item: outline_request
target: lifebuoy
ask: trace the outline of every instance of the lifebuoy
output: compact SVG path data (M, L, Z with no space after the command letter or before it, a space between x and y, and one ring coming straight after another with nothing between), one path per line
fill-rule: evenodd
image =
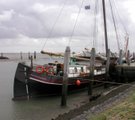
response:
M37 66L36 68L36 72L40 74L44 73L44 67L42 66Z
M45 72L49 74L54 75L54 68L51 66L45 68Z

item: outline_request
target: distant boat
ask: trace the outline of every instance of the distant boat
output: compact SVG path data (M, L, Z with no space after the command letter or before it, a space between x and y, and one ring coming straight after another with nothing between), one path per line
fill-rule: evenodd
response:
M1 53L0 59L10 59L7 57L3 56L3 53Z
M82 57L82 61L84 59L85 61L85 59L89 60L91 56L91 52L90 49L86 48L81 52L83 53L77 54L76 53L75 58L80 58L81 59ZM99 62L105 62L107 59L105 54L101 53L96 53L96 57L95 55L96 58L95 59ZM113 60L117 60L118 58L118 54L116 53L112 53L111 51L110 59Z
M8 57L0 56L0 59L10 59Z

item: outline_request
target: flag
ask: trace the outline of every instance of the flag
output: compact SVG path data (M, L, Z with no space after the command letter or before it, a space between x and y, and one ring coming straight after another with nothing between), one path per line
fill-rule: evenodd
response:
M85 8L85 10L89 10L90 9L90 5L86 5Z

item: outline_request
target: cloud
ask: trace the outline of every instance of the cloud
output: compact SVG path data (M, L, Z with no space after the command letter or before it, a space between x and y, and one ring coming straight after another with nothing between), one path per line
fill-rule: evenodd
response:
M0 22L2 22L11 20L12 17L14 13L14 10L10 10L6 11L2 11L2 13L0 15Z
M81 5L82 0L67 0L69 1L63 0L40 0L36 1L32 0L25 0L21 1L15 0L1 0L0 3L0 47L0 51L23 51L27 52L35 49L35 50L40 51L45 41L48 39L45 49L52 51L63 51L68 44L70 38L73 30L76 19L78 15L79 8ZM71 42L71 46L74 51L79 51L83 49L87 45L90 49L93 45L94 14L94 1L88 2L85 1L76 25ZM115 3L117 3L119 9L120 15L123 15L122 21L126 26L128 30L131 34L132 38L134 37L134 31L133 27L135 23L134 6L135 2L132 0L119 0ZM104 46L104 39L102 13L101 0L98 7L99 10L97 20L97 32L95 44L98 50L102 50ZM116 46L115 34L113 30L114 28L112 23L112 19L108 7L108 2L107 4L107 17L109 18L107 21L108 26L109 44L110 48L115 51L117 50L115 46ZM123 31L122 25L120 25L121 22L117 20L119 31ZM84 10L84 5L90 4L91 8L90 10ZM119 32L121 35L121 39L125 38L124 37L123 33ZM130 45L133 51L133 45ZM131 43L133 43L133 39L131 39ZM122 43L125 40L121 41ZM117 13L115 10L115 14Z
M32 6L32 10L35 12L40 14L41 13L42 14L43 12L43 14L48 11L54 9L58 9L58 6L56 5L47 6L41 3L36 3Z
M130 1L126 1L124 4L125 9L126 8L130 18L131 18L132 22L134 22L135 24L135 16L134 12L135 8L135 1L131 0ZM130 7L129 8L129 6L130 6Z

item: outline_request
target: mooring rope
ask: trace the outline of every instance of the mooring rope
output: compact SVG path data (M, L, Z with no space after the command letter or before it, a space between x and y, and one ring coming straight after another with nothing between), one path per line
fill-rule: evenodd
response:
M99 80L92 79L94 80L90 79L83 79L84 80L91 81L89 82L94 82L105 83L110 84L123 85L131 85L132 87L132 84L128 83L124 83L116 82L106 81L102 81L105 79L103 78ZM82 80L82 79L83 78L78 78L79 81L79 79Z

